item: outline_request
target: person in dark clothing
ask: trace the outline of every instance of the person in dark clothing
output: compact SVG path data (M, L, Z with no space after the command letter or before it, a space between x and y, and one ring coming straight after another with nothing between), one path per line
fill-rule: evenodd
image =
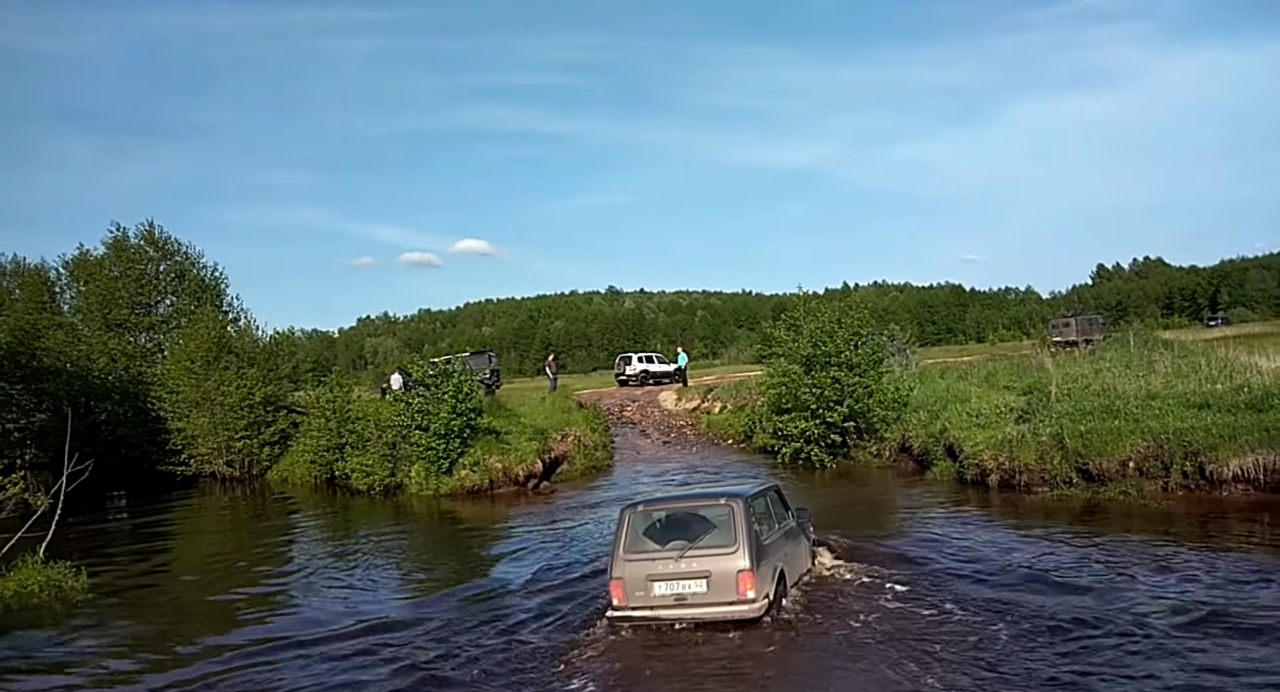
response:
M556 362L554 352L550 352L546 360L544 366L545 371L548 378L549 386L548 393L553 393L557 390L558 376L558 366Z

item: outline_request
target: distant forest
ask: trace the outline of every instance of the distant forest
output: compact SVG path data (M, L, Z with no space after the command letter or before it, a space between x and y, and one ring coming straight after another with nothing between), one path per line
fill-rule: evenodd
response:
M583 372L611 367L616 353L650 349L669 354L682 344L695 361L753 362L759 329L786 309L792 294L702 291L626 291L609 289L478 301L443 310L422 310L406 316L383 314L361 318L353 325L336 331L288 329L276 332L271 338L293 354L297 381L316 380L335 369L376 379L414 353L440 355L475 350L496 351L508 377L537 375L548 350L556 352L562 372ZM1112 325L1139 324L1154 327L1172 327L1198 322L1210 314L1225 313L1238 323L1280 317L1280 252L1266 255L1228 259L1207 267L1173 265L1159 257L1135 259L1128 264L1097 265L1086 282L1044 296L1032 288L971 289L952 282L919 286L907 283L846 284L822 291L829 296L856 294L865 299L879 319L906 329L918 347L1027 339L1041 336L1049 317L1068 312L1099 312Z

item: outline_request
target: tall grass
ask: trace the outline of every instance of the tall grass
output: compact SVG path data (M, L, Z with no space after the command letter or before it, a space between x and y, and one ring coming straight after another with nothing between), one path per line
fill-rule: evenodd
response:
M1207 345L1143 334L1120 334L1094 350L1055 354L1041 353L918 371L912 403L902 424L896 450L938 476L1005 487L1063 489L1095 483L1147 481L1168 489L1219 487L1235 484L1280 489L1280 371Z

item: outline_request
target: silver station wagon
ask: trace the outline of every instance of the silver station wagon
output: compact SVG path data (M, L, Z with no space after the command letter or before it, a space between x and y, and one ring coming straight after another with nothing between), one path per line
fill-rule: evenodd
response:
M620 510L610 567L609 589L612 607L605 613L609 621L621 623L688 622L759 619L773 607L784 603L788 592L813 566L813 540L809 512L803 508L793 508L779 485L770 482L720 487L694 489L633 501Z

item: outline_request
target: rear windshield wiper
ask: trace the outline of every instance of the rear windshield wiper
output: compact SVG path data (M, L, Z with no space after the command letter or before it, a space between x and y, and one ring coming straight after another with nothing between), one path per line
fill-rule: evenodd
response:
M673 557L673 560L679 560L690 550L705 538L714 533L717 528L716 526L712 526L683 548Z

